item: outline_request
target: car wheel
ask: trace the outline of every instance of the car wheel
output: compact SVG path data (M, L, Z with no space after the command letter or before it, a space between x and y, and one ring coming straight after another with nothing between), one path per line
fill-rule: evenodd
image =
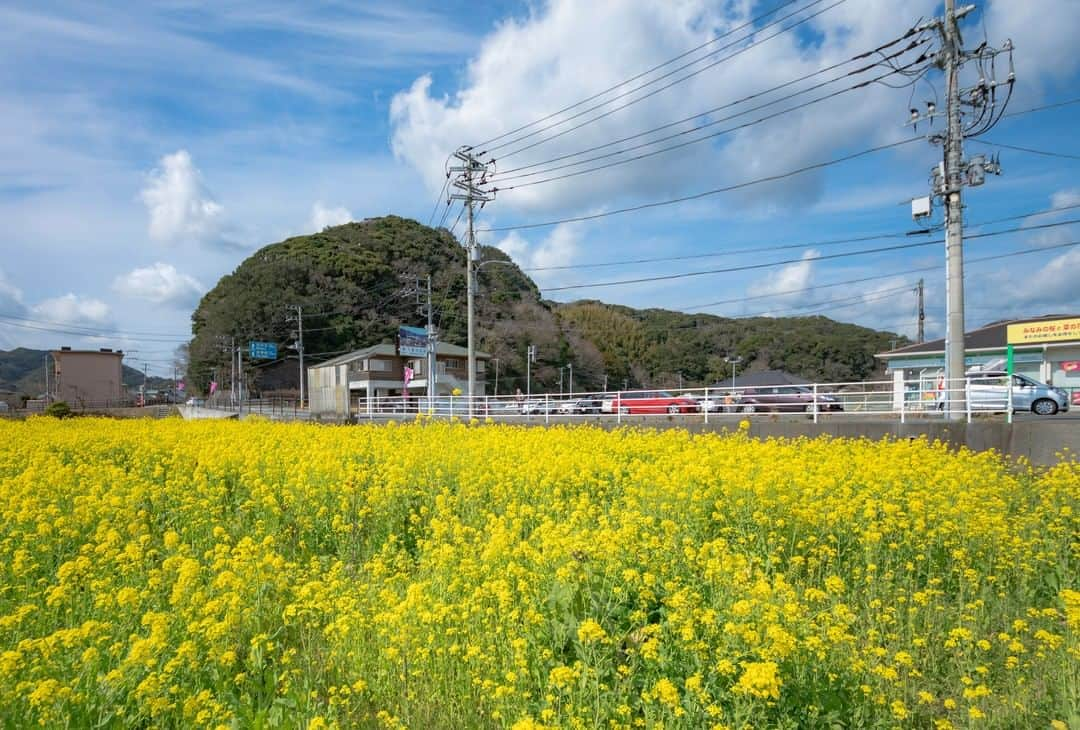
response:
M814 411L814 404L810 403L812 404L807 404L804 409L806 413L813 413Z
M741 407L741 412L746 413L756 413L757 411L756 405L750 404Z
M1051 399L1037 399L1032 405L1032 412L1033 412L1039 415L1055 415L1058 411L1058 405Z
M666 411L670 414L679 414L680 410L679 406L675 405L669 405Z
M620 407L619 412L623 415L629 415L630 411L629 407Z

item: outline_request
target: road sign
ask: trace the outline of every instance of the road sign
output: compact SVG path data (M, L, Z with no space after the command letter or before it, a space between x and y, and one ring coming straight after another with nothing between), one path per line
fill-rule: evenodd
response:
M427 331L422 328L404 326L400 326L398 338L398 354L401 356L422 357L427 354L428 346L428 338Z
M253 341L249 343L249 355L251 359L277 359L277 347L275 343L269 342L263 342Z

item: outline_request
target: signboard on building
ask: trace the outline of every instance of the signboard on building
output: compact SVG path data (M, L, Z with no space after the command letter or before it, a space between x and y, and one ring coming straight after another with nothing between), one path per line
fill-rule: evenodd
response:
M276 343L253 341L249 343L249 355L251 359L277 359L277 348Z
M1007 343L1011 345L1024 345L1075 340L1080 341L1080 318L1067 318L1069 319L1047 320L1009 325L1007 329Z
M428 338L426 330L422 328L402 326L399 327L398 342L398 353L400 356L417 357L423 357L427 355L428 349Z

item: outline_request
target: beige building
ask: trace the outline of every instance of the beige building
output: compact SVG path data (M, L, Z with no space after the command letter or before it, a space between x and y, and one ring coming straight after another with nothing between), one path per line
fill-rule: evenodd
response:
M90 406L102 406L122 400L125 394L122 378L122 366L123 352L104 348L97 350L72 350L69 346L51 351L54 366L50 394L54 400L63 400L73 405Z
M346 354L307 369L308 398L310 413L318 414L356 415L380 408L380 399L398 397L407 394L411 397L419 398L427 393L428 374L426 358L399 355L395 344L381 344ZM436 360L435 395L450 395L456 388L462 393L468 392L467 349L460 346L439 342L436 347ZM476 379L479 396L486 392L486 376L490 354L476 352L477 368ZM404 382L404 367L413 368L413 378L406 389Z

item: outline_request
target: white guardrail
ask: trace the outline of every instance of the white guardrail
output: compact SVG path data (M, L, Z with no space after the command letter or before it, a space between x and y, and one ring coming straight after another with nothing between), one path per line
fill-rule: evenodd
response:
M695 416L705 420L728 417L753 417L782 413L800 413L816 422L821 418L838 419L870 415L895 417L900 420L957 417L971 422L974 415L989 414L1013 417L1006 405L1012 399L1014 412L1028 411L1043 415L1068 409L1071 395L1058 388L1054 408L1040 404L1037 411L1031 394L1010 386L974 386L967 378L948 389L935 381L881 381L747 387L717 387L657 390L647 389L613 392L480 396L476 397L441 395L430 399L425 395L393 396L352 399L349 416L357 420L406 417L417 414L444 417L537 421L608 418L621 422L624 417Z

